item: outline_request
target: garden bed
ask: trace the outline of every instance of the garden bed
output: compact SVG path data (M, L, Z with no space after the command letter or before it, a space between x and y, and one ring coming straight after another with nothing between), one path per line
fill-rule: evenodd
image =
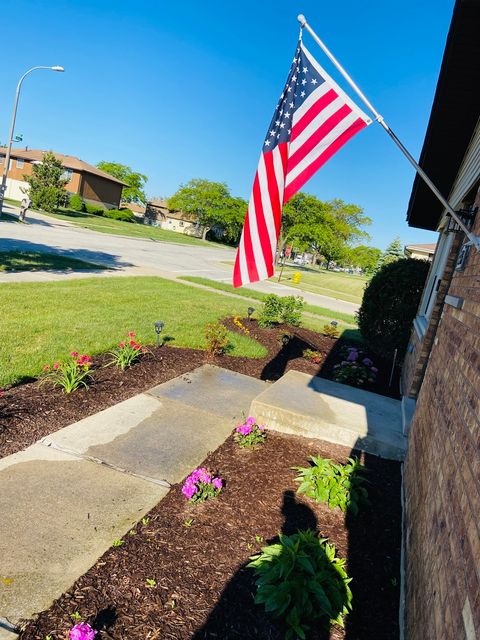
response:
M21 384L6 390L0 398L0 457L20 451L45 436L61 428L198 367L207 362L257 378L274 381L291 369L331 379L334 365L343 358L341 353L349 345L345 341L332 339L305 328L280 325L271 329L261 329L255 321L242 321L249 330L251 337L264 344L268 351L264 358L235 357L227 355L211 357L206 351L174 347L166 345L158 348L150 347L150 352L130 368L124 371L104 366L110 358L104 354L94 358L93 382L88 389L80 389L68 395L48 384L40 385L37 381ZM363 388L374 392L397 397L398 377L393 382L391 389L388 385L389 364L378 362L379 373L376 382ZM322 360L319 365L305 359L302 352L308 348L321 352ZM232 331L243 332L230 317L224 324ZM283 344L282 339L285 334L289 336L287 344Z
M46 611L25 627L20 640L64 640L72 623L71 614L78 612L82 620L100 631L95 640L216 639L221 640L248 639L281 640L286 630L266 615L262 607L254 604L254 574L246 565L250 556L259 552L260 547L275 540L279 532L288 534L311 527L335 545L338 556L347 559L353 597L353 610L346 620L346 628L332 627L329 631L315 630L309 637L316 640L395 640L398 635L400 521L400 464L361 454L368 473L369 504L355 517L297 495L292 466L306 466L308 455L320 455L342 461L351 453L349 449L319 441L269 432L265 445L253 452L240 449L231 437L205 460L204 465L220 474L226 485L217 498L198 505L187 502L181 492L181 484L175 485L166 497L123 539L124 543L107 551L101 559Z

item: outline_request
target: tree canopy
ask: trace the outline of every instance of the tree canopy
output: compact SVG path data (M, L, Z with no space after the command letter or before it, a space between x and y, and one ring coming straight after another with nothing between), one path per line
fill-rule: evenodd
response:
M377 264L375 268L375 272L377 272L385 265L395 262L400 259L405 257L404 254L403 246L401 242L400 237L396 236L381 255L378 260Z
M102 161L97 164L98 168L112 176L124 182L129 186L123 188L121 197L124 202L143 204L146 202L147 198L144 190L145 184L148 180L147 176L138 172L133 171L129 166L113 162Z
M51 152L46 152L43 157L42 162L32 164L32 175L24 175L24 179L29 185L28 194L32 203L32 207L36 208L49 212L53 212L60 206L66 204L68 197L65 186L68 182L68 178L63 177L65 169L61 161Z

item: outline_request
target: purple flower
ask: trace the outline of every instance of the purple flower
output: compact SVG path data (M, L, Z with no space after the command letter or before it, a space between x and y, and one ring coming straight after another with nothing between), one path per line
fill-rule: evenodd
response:
M264 431L265 430L265 426L263 425L257 425L257 426L260 431Z
M212 475L208 473L206 469L202 469L202 470L199 476L199 481L205 483L205 484L209 484L210 483L212 478L211 476Z
M245 425L241 425L236 428L236 432L240 433L242 435L249 435L253 429L253 427L247 424L243 424Z
M215 489L219 490L222 488L223 482L222 484L222 479L219 477L215 477L212 482L212 486L213 485Z
M377 372L378 374L378 368L377 368L373 366L372 365L371 370L372 372L376 374Z
M190 500L193 496L198 490L197 486L194 484L187 484L187 481L182 488L182 492L185 497Z
M70 640L93 640L98 631L92 629L88 623L81 623L75 625L70 629L69 636Z
M358 351L354 350L351 350L347 358L348 363L349 362L353 362L357 360L358 356Z
M367 366L369 366L373 365L373 361L372 360L368 358L364 358L362 361L363 364Z
M255 418L254 418L251 416L250 416L246 419L245 424L249 426L253 426L255 423Z

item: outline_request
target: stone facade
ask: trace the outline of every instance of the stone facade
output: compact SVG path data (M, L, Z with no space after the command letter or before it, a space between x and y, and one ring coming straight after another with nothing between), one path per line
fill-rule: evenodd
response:
M406 613L406 640L473 640L480 637L480 437L480 253L471 248L464 270L454 271L454 256L457 252L454 244L448 263L450 275L439 297L438 315L434 334L429 338L433 343L428 359L410 431L405 469ZM418 366L405 371L406 382L411 394L422 380L416 378L424 363L420 362L421 354L429 350L425 347L426 333L422 344L414 343L412 355L416 353ZM480 214L478 214L473 232L480 235ZM460 309L452 305L459 297L464 299ZM446 292L452 297L444 301ZM480 204L478 194L476 204Z

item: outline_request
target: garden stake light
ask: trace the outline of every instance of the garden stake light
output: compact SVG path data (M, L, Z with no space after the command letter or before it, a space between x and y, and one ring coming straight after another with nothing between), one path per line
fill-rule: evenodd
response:
M154 324L156 335L157 336L156 341L157 347L160 346L160 335L164 326L164 322L160 321L158 321L154 323Z
M247 309L248 319L251 321L252 318L251 317L255 310L253 307L248 307Z

